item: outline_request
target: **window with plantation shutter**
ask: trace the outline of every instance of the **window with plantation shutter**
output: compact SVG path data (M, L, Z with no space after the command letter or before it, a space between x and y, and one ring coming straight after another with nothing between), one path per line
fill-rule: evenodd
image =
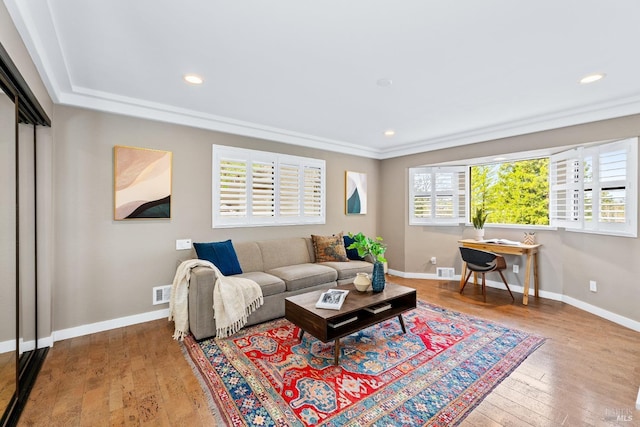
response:
M213 145L213 174L212 215L214 228L277 225L319 224L325 223L325 161L321 160L224 146Z
M409 221L410 225L431 224L437 224L447 225L465 223L466 214L466 167L420 167L409 169L409 188L410 194Z
M583 147L551 156L550 179L550 225L566 227L571 230L637 237L637 137L627 140L587 147Z

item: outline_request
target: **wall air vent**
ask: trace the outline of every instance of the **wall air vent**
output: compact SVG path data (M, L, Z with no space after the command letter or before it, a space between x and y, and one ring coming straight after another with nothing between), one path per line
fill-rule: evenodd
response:
M163 304L164 303L168 303L170 300L172 285L167 285L163 286L153 287L153 305Z
M449 279L453 279L455 275L455 271L454 268L437 268L436 270L437 276L438 278Z

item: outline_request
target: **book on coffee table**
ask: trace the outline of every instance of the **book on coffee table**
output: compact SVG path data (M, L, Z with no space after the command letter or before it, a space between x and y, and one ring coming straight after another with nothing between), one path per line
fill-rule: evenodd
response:
M346 297L349 292L348 290L331 289L321 294L316 304L316 308L320 308L329 309L339 310L342 306Z
M334 322L328 322L328 325L332 328L337 328L358 320L358 316L354 316L340 321Z
M391 308L391 304L387 303L383 303L381 304L376 305L369 307L365 307L365 310L371 313L376 314L387 310Z

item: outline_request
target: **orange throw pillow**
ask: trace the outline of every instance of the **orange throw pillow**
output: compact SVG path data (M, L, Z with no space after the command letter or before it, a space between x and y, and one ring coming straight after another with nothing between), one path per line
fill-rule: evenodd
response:
M345 262L349 261L346 254L343 237L343 233L342 232L337 235L329 236L323 236L311 235L315 254L316 262L329 262L334 261Z

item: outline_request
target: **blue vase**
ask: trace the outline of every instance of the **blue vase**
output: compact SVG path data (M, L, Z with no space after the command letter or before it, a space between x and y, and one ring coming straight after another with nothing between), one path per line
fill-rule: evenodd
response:
M383 263L379 262L375 262L373 268L372 281L372 289L374 293L378 293L383 291L385 286L385 280L384 267Z

